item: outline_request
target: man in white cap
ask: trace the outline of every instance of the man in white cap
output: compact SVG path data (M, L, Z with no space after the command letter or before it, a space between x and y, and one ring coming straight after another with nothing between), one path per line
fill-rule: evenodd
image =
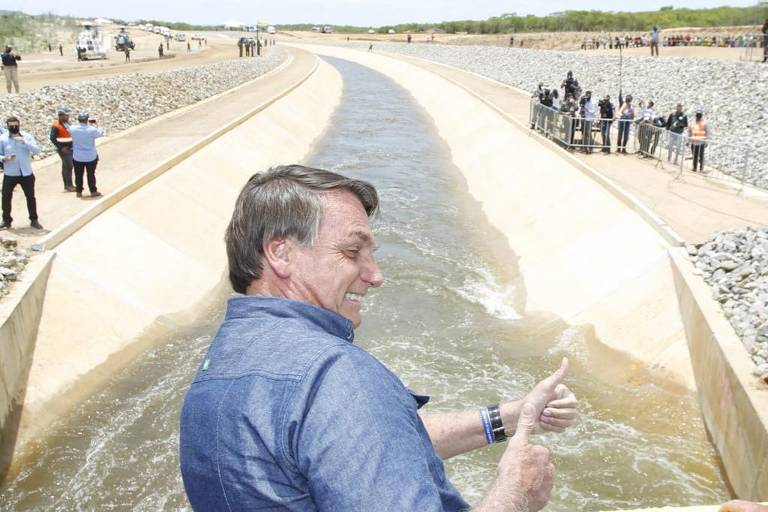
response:
M61 171L64 188L66 192L72 192L76 190L73 184L72 175L73 168L72 141L70 131L69 117L70 111L65 107L59 107L57 111L58 117L53 123L51 127L49 139L56 148L62 164Z
M13 192L17 184L21 186L25 195L31 226L36 229L43 229L38 220L34 188L35 182L35 177L32 170L31 161L32 156L40 153L40 148L32 135L20 130L20 121L15 115L6 119L8 131L0 137L0 158L4 163L2 191L2 223L0 229L10 229L13 221L11 214Z
M87 175L87 180L91 198L103 195L97 191L95 173L98 162L98 156L95 145L96 139L105 135L105 131L97 127L95 119L89 119L89 113L83 110L78 113L78 124L70 128L70 132L72 140L74 173L75 173L75 184L77 197L81 199L83 190L83 177L84 171Z

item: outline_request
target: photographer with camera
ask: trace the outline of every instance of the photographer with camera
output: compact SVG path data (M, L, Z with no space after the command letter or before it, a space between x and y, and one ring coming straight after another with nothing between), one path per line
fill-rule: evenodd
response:
M684 157L683 148L684 133L688 126L688 119L686 115L683 111L683 104L677 103L675 112L670 114L666 122L666 127L668 131L668 161L672 161L672 156L674 152L674 160L673 164L677 166L678 158Z
M614 106L610 100L610 96L606 95L604 99L600 100L598 104L601 119L600 124L601 138L603 147L601 151L609 155L611 151L610 131L614 114Z
M73 160L75 175L76 196L81 199L83 190L83 174L87 173L87 181L91 197L98 197L103 194L97 191L95 173L99 160L95 145L95 139L105 136L105 131L97 127L96 119L89 119L88 111L80 111L78 115L78 124L69 129L72 140L73 154Z

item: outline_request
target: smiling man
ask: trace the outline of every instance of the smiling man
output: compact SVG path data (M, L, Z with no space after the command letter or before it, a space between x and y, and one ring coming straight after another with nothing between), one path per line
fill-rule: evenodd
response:
M288 511L459 511L471 508L445 476L442 460L511 437L486 497L474 510L526 512L542 509L550 494L554 471L545 448L528 444L528 434L538 431L562 431L576 420L576 398L561 382L567 371L567 361L524 398L474 410L423 416L417 412L429 398L411 393L396 376L370 354L353 344L355 328L361 324L361 303L370 289L382 286L383 277L374 257L374 237L368 221L378 211L378 196L372 185L327 171L294 165L278 167L252 177L239 195L226 235L230 282L240 295L229 300L226 316L188 392L181 415L180 458L185 490L195 511L283 510Z

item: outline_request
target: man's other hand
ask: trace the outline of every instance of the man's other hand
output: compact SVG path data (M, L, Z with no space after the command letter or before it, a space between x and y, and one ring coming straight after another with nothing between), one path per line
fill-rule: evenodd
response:
M507 487L509 494L514 497L511 501L518 505L515 510L533 512L541 510L546 504L549 499L554 480L555 468L549 461L549 450L542 446L529 444L528 440L529 436L535 430L536 422L536 407L529 403L523 403L515 435L509 439L508 445L499 463L499 484Z

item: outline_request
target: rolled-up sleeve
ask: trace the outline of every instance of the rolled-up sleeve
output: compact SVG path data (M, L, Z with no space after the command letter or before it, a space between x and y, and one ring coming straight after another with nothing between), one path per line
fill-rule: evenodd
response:
M435 455L417 412L416 401L393 375L374 359L362 351L349 347L329 357L321 357L299 388L298 393L305 395L295 403L304 404L304 410L294 411L285 436L287 455L306 479L314 502L320 511L443 511L443 505L434 473L444 474L434 471Z

